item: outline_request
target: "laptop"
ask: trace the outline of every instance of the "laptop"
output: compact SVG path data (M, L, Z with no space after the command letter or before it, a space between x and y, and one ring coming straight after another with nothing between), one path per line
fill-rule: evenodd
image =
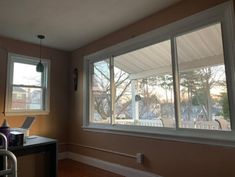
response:
M32 138L36 138L38 136L33 136L31 137L31 136L29 137L29 130L33 123L35 119L35 117L29 116L27 117L26 118L21 127L17 128L11 128L11 133L18 133L16 132L20 133L19 132L24 134L24 142L26 142L26 138L30 138L30 137Z
M29 129L32 125L33 121L34 123L35 117L29 116L27 117L26 118L21 127L19 128L25 129Z

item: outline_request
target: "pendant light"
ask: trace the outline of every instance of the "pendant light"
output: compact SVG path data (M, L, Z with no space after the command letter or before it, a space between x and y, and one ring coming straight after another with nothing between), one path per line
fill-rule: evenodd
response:
M46 37L43 35L39 35L37 36L40 41L40 60L36 67L36 71L39 72L43 72L44 71L44 67L41 61L41 55L42 57L41 53L41 49L42 45L41 46L42 42L42 38L43 39Z

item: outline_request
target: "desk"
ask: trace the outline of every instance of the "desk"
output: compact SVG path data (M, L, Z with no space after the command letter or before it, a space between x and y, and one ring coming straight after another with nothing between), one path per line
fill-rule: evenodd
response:
M49 169L48 173L49 172L48 176L51 177L57 177L57 140L43 137L38 136L35 138L27 138L26 142L23 146L13 147L9 147L8 150L12 152L16 155L16 157L33 154L45 152L48 156L48 160L50 167L47 169Z

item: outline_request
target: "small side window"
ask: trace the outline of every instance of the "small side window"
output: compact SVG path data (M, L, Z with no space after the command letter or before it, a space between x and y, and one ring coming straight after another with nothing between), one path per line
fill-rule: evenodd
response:
M23 115L27 114L27 115L31 114L35 115L44 114L48 114L49 112L49 68L50 64L48 60L42 60L44 67L44 72L36 72L36 66L39 60L39 59L32 58L27 56L22 56L14 54L9 54L8 71L7 81L6 100L6 104L5 111L7 115Z

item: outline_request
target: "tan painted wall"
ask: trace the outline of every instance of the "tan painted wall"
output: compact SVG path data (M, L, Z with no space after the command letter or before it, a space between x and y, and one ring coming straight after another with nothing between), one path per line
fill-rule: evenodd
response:
M42 50L42 54L44 58L51 60L51 79L50 86L51 84L50 93L50 114L45 116L36 116L36 120L33 124L30 130L30 135L40 135L58 139L60 143L61 142L67 142L67 124L69 116L68 115L68 79L69 53L45 47ZM14 116L6 117L2 114L4 106L4 97L6 77L7 61L7 52L11 52L23 55L38 57L39 55L39 47L40 46L3 37L0 37L0 125L5 117L12 128L21 126L26 116Z
M71 71L74 67L78 67L79 71L79 88L77 92L74 92L71 83L70 96L70 109L69 142L74 144L70 144L68 147L69 151L124 165L135 168L153 172L166 177L231 177L235 176L234 163L235 165L235 148L228 148L188 143L184 143L164 140L128 136L85 131L81 128L83 115L83 56L89 54L118 43L129 39L161 26L182 18L203 10L225 1L226 0L186 0L169 8L157 13L131 25L117 31L73 52L71 64ZM145 157L145 161L143 165L137 164L134 159L129 158L77 146L76 144L80 144L117 151L130 154L134 154L140 152L144 153Z

